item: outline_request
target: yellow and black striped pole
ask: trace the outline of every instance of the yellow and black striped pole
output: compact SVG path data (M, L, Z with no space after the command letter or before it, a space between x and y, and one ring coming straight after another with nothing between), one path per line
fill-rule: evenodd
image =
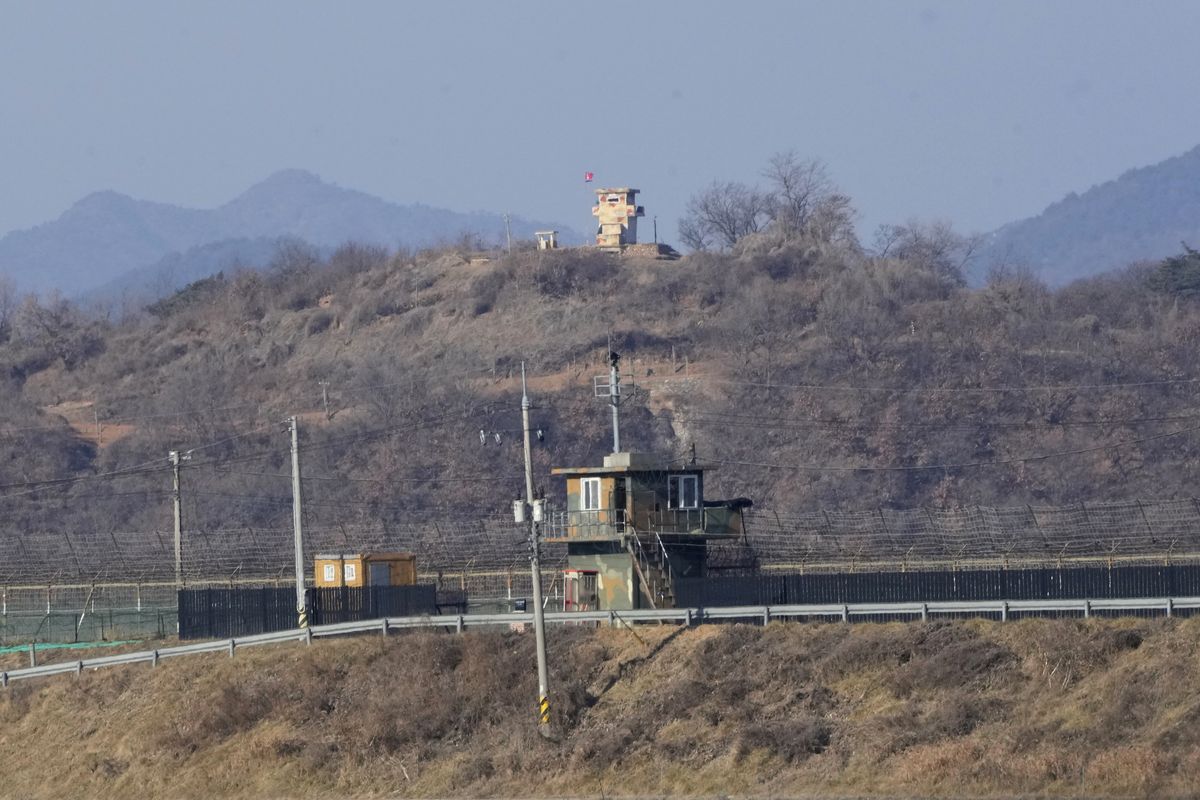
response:
M539 726L549 726L550 722L550 705L549 698L543 695L539 701Z

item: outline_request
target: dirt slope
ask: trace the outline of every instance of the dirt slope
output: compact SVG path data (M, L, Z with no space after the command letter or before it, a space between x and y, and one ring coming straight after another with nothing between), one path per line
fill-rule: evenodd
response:
M516 634L424 634L336 641L247 652L232 660L215 656L17 686L0 697L0 797L259 797L651 795L1122 796L1192 795L1200 785L1200 621L1029 621L1015 623L723 626L698 629L554 630L554 703L561 741L543 743L532 730L534 685L531 636Z

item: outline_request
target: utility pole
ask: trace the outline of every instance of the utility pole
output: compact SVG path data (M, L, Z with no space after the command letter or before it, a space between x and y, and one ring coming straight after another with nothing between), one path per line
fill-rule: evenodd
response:
M182 530L180 466L181 462L181 454L175 450L171 450L168 455L172 468L173 486L172 490L174 529L174 543L175 587L177 591L183 590L182 555Z
M534 499L530 430L530 414L531 404L527 392L524 361L522 364L522 399L521 404L523 432L526 494L525 501L528 509L529 531L531 555L532 590L534 609L534 622L538 680L539 733L545 738L550 738L550 711L548 693L548 676L539 546L539 525L544 517L544 501Z
M510 255L512 252L512 238L510 220L510 214L506 213L504 215L504 219L506 231L507 251Z
M298 429L296 416L290 416L288 420L291 455L294 543L294 554L296 605L298 617L298 627L307 629L308 625L305 600L302 519L300 466L298 448Z
M322 389L322 399L325 416L328 421L332 419L329 408L328 389L330 381L324 380L318 382Z
M609 397L612 411L613 453L620 453L619 410L620 396L619 383L620 379L619 370L619 354L611 350L609 355L610 363Z

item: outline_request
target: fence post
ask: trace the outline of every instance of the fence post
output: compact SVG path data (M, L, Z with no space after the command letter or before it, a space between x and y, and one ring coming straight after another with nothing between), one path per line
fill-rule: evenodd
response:
M235 638L230 638L228 645L228 651L230 658L233 658L235 653Z
M456 619L456 633L462 634L464 630L465 624L463 615L459 614Z
M387 617L383 617L381 621L381 632L384 637L387 637L389 632L389 623Z
M685 627L691 627L693 623L692 612L690 607L685 610Z
M928 621L928 603L922 603L921 607L920 616L923 623Z
M769 624L770 620L770 606L764 606L762 618L763 624L765 626Z
M158 649L154 649L152 655L151 662L152 668L158 667L159 663L159 653Z
M1008 617L1009 605L1008 601L1003 601L1001 605L1001 622L1008 622Z
M311 627L305 627L305 639L306 645L312 646L313 641L313 633Z
M77 677L82 676L83 666L83 660L77 660L75 667L75 673Z
M1166 613L1167 617L1173 617L1173 598L1167 598L1166 605Z
M0 674L0 684L3 688L7 688L9 684L9 678L8 673L9 672L5 671Z
M29 658L31 667L37 667L36 643L31 642L29 646Z
M848 623L849 621L849 614L848 605L843 604L841 611L841 615L842 621Z
M1090 604L1090 600L1084 600L1083 610L1084 618L1086 619L1090 618L1090 612L1091 608Z

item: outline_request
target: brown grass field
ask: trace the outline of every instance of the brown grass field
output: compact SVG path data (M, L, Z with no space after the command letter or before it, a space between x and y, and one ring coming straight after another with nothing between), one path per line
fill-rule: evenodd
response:
M15 685L0 695L0 797L9 798L108 797L236 798L630 796L1129 797L1196 796L1200 783L1200 620L1117 620L928 623L924 624L787 624L624 630L550 629L556 742L542 741L535 732L532 636L512 633L418 633L246 650L235 657L206 656Z

